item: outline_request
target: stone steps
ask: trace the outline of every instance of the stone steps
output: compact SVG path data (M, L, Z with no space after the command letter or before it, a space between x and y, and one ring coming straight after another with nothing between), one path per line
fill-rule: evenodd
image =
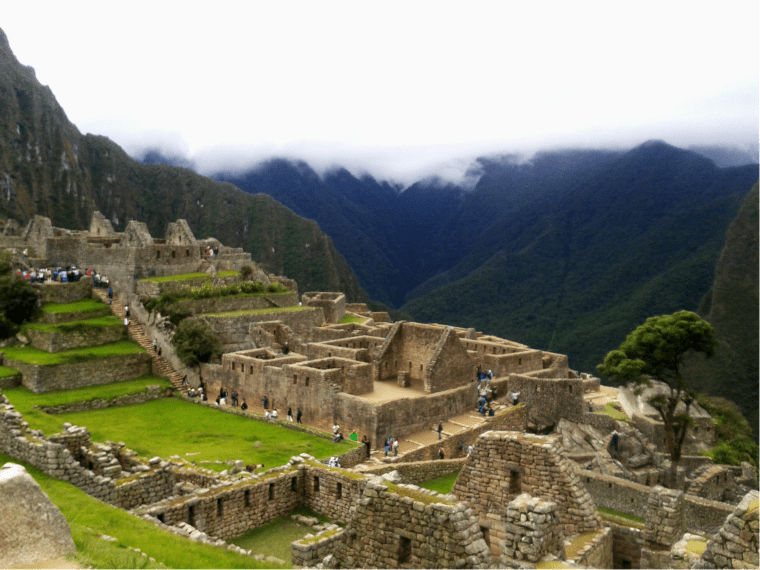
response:
M152 339L146 334L142 324L137 321L132 314L129 320L128 331L130 338L144 349L150 355L153 365L153 370L156 375L168 378L174 387L183 394L187 394L189 390L188 386L182 383L183 378L166 359L159 355L153 349ZM122 304L115 299L110 306L112 313L123 321L126 316L126 312ZM95 288L92 292L107 304L108 302L107 290Z

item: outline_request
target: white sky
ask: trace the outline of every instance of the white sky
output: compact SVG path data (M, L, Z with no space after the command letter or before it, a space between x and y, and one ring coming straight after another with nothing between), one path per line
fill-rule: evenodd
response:
M0 10L0 25L20 63L34 67L41 83L49 85L70 119L82 131L108 136L131 154L151 145L191 158L204 170L247 165L275 155L303 159L319 170L339 163L358 175L363 169L376 176L407 182L432 173L456 178L476 155L492 153L525 153L562 146L627 148L656 137L678 146L717 144L747 148L758 143L760 96L759 5L758 0L625 2L551 1L368 2L359 0L169 2L4 1Z

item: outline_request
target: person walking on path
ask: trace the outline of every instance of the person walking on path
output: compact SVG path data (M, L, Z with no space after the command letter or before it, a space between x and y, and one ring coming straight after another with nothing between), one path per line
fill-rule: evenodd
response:
M443 428L442 423L439 422L438 428L437 429L438 435L438 439L441 440L442 438L442 434Z
M395 439L392 446L393 448L394 456L395 458L398 454L399 441L398 438L395 438Z
M438 452L439 459L443 460L445 458L444 449L442 448L440 448Z
M291 422L293 422L292 408L289 407L287 411L287 420Z
M513 405L515 406L518 405L519 392L515 391L513 391L512 394Z
M268 408L268 398L265 396L262 401L264 410L267 410Z
M302 413L300 409L300 408L297 409L296 418L296 422L299 424L301 424Z

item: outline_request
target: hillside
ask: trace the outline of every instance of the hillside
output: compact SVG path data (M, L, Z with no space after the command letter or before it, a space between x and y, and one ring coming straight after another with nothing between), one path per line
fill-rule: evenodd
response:
M81 134L68 119L49 88L38 83L33 68L23 66L16 60L4 33L0 30L0 200L0 218L11 218L23 224L36 214L48 216L55 226L73 229L88 228L92 212L99 209L120 232L132 218L145 222L153 236L162 238L169 222L182 218L187 220L197 238L213 236L230 246L244 248L269 271L295 278L302 290L343 290L351 300L365 301L369 300L344 258L336 251L331 240L314 221L304 219L266 195L249 195L231 185L214 181L184 168L165 165L143 165L132 159L117 145L105 137Z

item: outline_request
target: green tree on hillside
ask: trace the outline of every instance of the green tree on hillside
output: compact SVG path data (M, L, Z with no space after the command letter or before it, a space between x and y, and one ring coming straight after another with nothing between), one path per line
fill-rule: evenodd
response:
M658 394L648 399L648 403L657 410L664 424L666 444L671 459L672 483L675 484L677 470L681 457L681 450L685 435L691 423L689 411L695 395L681 373L684 356L691 351L700 352L709 358L713 356L717 347L714 328L693 312L681 311L670 315L664 315L650 318L630 334L618 349L608 353L603 364L599 365L597 369L600 374L622 382L632 381L639 384L649 385L652 379L662 382L669 388L669 394ZM684 404L682 411L676 412L680 402Z
M39 297L37 289L27 282L24 278L13 272L12 259L9 252L0 252L0 338L8 338L17 332L21 324L33 318L38 309L38 301Z
M203 362L210 362L212 358L217 357L221 354L221 345L215 334L207 323L197 318L190 318L182 321L178 326L172 340L178 357L185 365L193 367L198 366Z

